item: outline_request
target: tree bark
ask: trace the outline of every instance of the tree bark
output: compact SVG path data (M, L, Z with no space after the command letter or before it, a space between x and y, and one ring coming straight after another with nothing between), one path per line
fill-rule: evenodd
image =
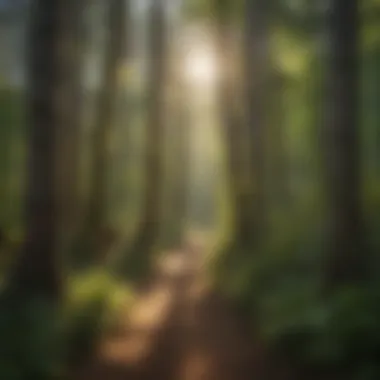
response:
M148 66L148 76L147 125L145 163L145 191L143 199L142 212L142 216L135 240L131 248L131 254L140 253L150 253L158 239L160 231L161 215L161 204L163 189L162 181L163 177L164 155L163 156L164 134L165 96L164 91L166 80L166 25L163 1L154 1L151 7L149 27Z
M286 143L284 97L284 92L286 84L286 79L282 73L278 73L272 76L273 81L272 82L271 92L273 101L271 103L272 115L270 119L271 123L270 130L270 151L268 155L270 155L271 165L268 165L271 177L270 185L274 203L282 209L291 203L291 197L290 192L288 155Z
M269 30L268 26L270 2L267 0L246 0L246 5L245 12L246 16L245 29L245 50L244 68L246 80L246 98L247 122L249 130L250 140L250 165L252 193L251 199L252 203L252 217L251 232L254 236L255 242L261 241L267 228L267 222L266 179L266 154L267 138L266 134L268 117L268 102L270 83L270 77Z
M178 227L178 243L183 244L185 240L185 234L188 220L190 169L190 127L191 129L188 103L188 99L183 91L185 91L185 87L182 78L179 79L179 84L176 88L180 94L175 105L176 109L177 131L176 135L177 139L179 157L178 160L176 184L176 200L175 204Z
M27 102L28 120L28 156L26 214L26 238L19 261L16 266L12 284L14 288L22 294L39 294L57 298L61 292L61 268L59 258L57 254L57 241L59 226L57 215L57 178L56 173L57 161L58 134L61 127L60 98L63 85L62 80L66 62L61 60L59 53L61 46L63 32L61 28L63 24L61 17L67 4L65 0L35 0L32 5L31 26L29 34L29 41L30 53L28 63L28 98Z
M106 229L107 207L107 176L109 165L109 147L112 130L112 126L115 106L119 87L119 70L124 62L126 49L126 29L127 9L125 0L109 0L108 17L108 37L105 52L105 60L103 68L102 85L98 101L98 113L93 137L91 178L90 193L87 224L88 232L93 238L94 243L95 255L98 259L104 253L102 247L101 240Z
M57 168L60 210L59 211L62 231L61 238L62 251L64 252L71 247L74 234L78 229L82 216L81 211L82 207L80 183L82 124L83 85L82 78L84 39L84 30L83 19L86 0L66 0L67 4L62 15L64 32L61 42L60 59L66 63L61 73L64 80L62 94L63 101L60 107L62 126L58 137L59 141L58 167Z
M363 213L361 201L361 186L360 141L358 120L359 68L359 25L358 4L357 0L331 0L328 23L329 29L329 75L327 79L328 98L327 107L327 113L328 121L326 126L324 143L326 148L325 166L327 175L326 182L326 192L329 210L329 223L328 227L330 247L330 254L327 273L327 282L334 284L355 281L365 278L367 274L367 257L364 234Z
M219 80L217 93L220 119L225 136L227 151L227 162L230 188L233 205L234 220L233 225L234 231L232 244L235 246L249 247L251 245L252 231L252 192L250 174L248 170L248 130L243 124L243 120L238 114L236 98L239 94L237 92L236 76L233 70L236 63L230 53L233 51L233 44L231 32L231 24L229 8L229 3L223 0L219 0L216 4L217 19L218 23L217 40L217 51L219 66Z

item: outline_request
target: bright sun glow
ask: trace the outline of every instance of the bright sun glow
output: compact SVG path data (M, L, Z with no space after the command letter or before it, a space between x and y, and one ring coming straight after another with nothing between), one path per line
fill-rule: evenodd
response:
M190 82L195 82L195 84L208 85L213 83L216 77L216 65L214 61L214 57L211 50L206 48L200 48L192 50L187 54L185 64L185 72L187 77Z

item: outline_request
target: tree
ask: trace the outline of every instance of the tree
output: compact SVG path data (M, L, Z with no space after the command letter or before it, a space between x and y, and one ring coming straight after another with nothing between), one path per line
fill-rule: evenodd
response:
M160 1L155 1L151 4L150 11L148 46L148 70L147 77L148 81L147 110L147 122L145 168L144 174L145 178L145 190L143 198L141 221L134 241L131 247L131 255L144 252L147 253L152 249L157 241L160 230L161 216L161 204L163 189L162 179L163 175L164 157L163 153L164 131L165 98L164 91L166 80L166 30L165 9L162 0Z
M277 71L272 77L271 92L272 96L271 107L272 110L270 120L270 125L268 129L270 134L270 143L268 147L270 149L267 156L270 163L267 167L271 178L269 186L270 185L274 203L280 207L289 204L291 201L289 185L289 168L286 141L284 99L284 93L287 78L284 73Z
M86 0L69 0L64 11L63 18L65 32L62 36L61 41L60 59L66 62L61 74L64 78L62 93L63 104L60 108L62 129L60 127L59 140L58 167L57 167L60 210L59 210L62 232L61 244L64 252L71 245L74 234L79 226L81 218L80 173L82 128L83 83L82 79L84 56L83 52L84 46L84 27L83 22Z
M188 102L189 100L187 96L183 73L175 73L174 77L176 83L173 84L173 90L177 92L176 99L174 102L174 115L175 121L174 130L174 139L173 143L177 146L174 152L176 156L172 158L176 160L175 173L174 200L173 205L174 216L173 221L177 224L177 228L174 227L179 244L183 244L188 220L189 194L190 170L190 147L191 136L190 113Z
M110 0L108 6L108 37L105 52L105 58L102 76L102 83L98 100L98 111L93 140L92 151L92 162L91 173L90 194L85 238L90 238L94 244L92 248L96 250L95 256L98 258L103 255L104 248L101 243L106 231L107 203L107 171L109 167L109 146L112 129L115 102L117 97L119 85L119 76L120 70L124 62L126 50L126 34L127 6L125 0Z
M30 52L28 62L28 96L27 100L28 118L28 173L26 193L26 237L19 261L16 266L12 284L14 288L22 294L46 295L55 299L61 292L60 263L57 251L57 243L59 231L59 221L57 217L57 158L58 136L63 125L61 121L60 102L64 83L67 60L59 54L62 44L62 40L66 35L66 21L68 1L34 0L32 9L29 42Z
M365 278L367 271L367 258L364 235L363 212L361 202L361 184L358 113L358 102L359 86L358 82L359 68L359 25L358 2L354 0L331 0L328 20L329 32L329 75L327 79L327 94L328 100L326 104L328 121L326 125L324 142L325 146L326 192L329 214L329 231L330 253L328 273L328 281L333 284L357 280Z
M238 89L235 69L237 65L236 59L230 53L233 51L234 45L232 29L231 11L232 3L228 0L216 0L214 5L217 16L217 47L219 67L219 78L217 95L220 113L220 118L224 132L227 148L227 154L228 172L230 176L229 183L231 187L231 193L233 202L234 222L235 235L233 239L233 245L245 247L250 246L252 233L252 214L251 203L253 194L251 193L250 174L248 170L248 146L247 142L248 138L248 130L238 112L236 98L238 94Z
M245 13L246 17L245 21L244 70L246 81L246 98L247 122L249 130L250 150L251 198L251 207L249 208L252 213L252 219L251 232L254 236L255 241L261 240L266 229L267 225L267 209L265 192L266 176L265 170L266 164L266 157L267 135L266 137L268 104L270 84L270 75L271 69L270 64L269 41L269 18L270 2L265 0L247 0L245 4Z

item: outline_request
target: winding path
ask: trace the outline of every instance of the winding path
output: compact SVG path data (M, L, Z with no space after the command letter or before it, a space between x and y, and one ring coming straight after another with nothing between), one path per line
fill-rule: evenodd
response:
M91 363L77 373L75 380L249 380L291 379L282 370L280 377L276 366L264 357L265 351L255 339L247 335L232 310L224 299L207 287L203 278L199 262L184 252L178 251L171 254L162 262L157 265L156 276L142 293L132 310L125 319L124 325L100 345L98 353Z

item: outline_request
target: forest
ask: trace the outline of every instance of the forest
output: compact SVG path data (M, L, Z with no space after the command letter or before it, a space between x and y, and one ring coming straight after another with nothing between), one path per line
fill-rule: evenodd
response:
M0 380L380 380L380 0L0 0L0 340Z

